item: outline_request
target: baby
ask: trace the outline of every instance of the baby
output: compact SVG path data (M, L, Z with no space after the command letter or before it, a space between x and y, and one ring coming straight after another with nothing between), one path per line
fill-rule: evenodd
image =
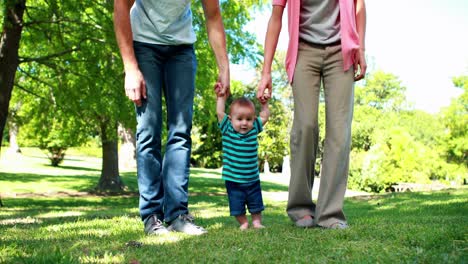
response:
M244 230L248 228L249 224L246 214L246 205L252 217L252 224L254 228L265 228L262 224L262 217L261 213L264 209L260 183L258 163L258 140L257 136L262 130L268 120L269 114L268 102L261 103L261 110L258 117L256 117L255 107L252 101L245 97L237 98L231 103L229 116L225 112L225 107L227 95L221 95L219 84L215 88L217 96L217 113L219 125L222 133L223 157L223 165L222 178L224 179L229 201L230 215L235 217L240 225L240 229Z

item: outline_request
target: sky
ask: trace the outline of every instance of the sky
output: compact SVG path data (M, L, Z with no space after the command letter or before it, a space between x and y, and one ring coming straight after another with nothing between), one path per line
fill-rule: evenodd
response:
M406 95L407 99L415 108L431 113L438 113L441 108L449 105L451 100L461 93L461 89L455 88L452 82L453 76L468 75L468 0L366 0L367 17L366 40L366 50L367 62L371 71L380 70L396 75L407 89ZM258 42L263 44L271 9L265 8L265 10L255 14L256 19L246 26L246 29L256 35ZM232 80L251 79L254 72L245 65L232 65ZM288 41L287 30L287 15L285 11L283 18L283 27L277 50L286 50Z

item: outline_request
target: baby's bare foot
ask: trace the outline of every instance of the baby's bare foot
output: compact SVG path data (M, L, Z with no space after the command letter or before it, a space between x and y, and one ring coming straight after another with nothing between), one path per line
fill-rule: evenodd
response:
M248 223L243 223L245 224L240 225L239 229L243 231L248 229Z

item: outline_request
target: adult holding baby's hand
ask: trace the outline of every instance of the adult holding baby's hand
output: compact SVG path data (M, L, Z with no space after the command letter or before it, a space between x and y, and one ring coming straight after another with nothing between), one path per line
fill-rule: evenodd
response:
M282 25L283 8L288 4L289 42L286 58L286 69L293 93L294 103L294 118L290 141L291 155L291 173L287 212L292 221L299 227L319 226L324 228L347 229L347 223L343 210L343 205L348 175L354 95L354 82L365 77L366 66L364 50L366 15L364 0L303 0L297 1L273 0L273 8L266 35L264 61L261 79L258 87L257 98L262 102L270 99L272 88L271 67ZM323 84L326 109L326 135L322 163L319 194L316 205L312 200L312 193L319 134L318 113L320 91Z

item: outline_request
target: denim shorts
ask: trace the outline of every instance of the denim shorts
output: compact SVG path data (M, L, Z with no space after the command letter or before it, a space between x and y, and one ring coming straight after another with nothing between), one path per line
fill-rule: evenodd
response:
M239 183L231 181L225 181L226 191L227 189L229 203L230 213L231 217L232 216L246 215L246 204L250 213L253 214L258 213L264 210L264 207L261 190L260 180L256 181L247 183Z

